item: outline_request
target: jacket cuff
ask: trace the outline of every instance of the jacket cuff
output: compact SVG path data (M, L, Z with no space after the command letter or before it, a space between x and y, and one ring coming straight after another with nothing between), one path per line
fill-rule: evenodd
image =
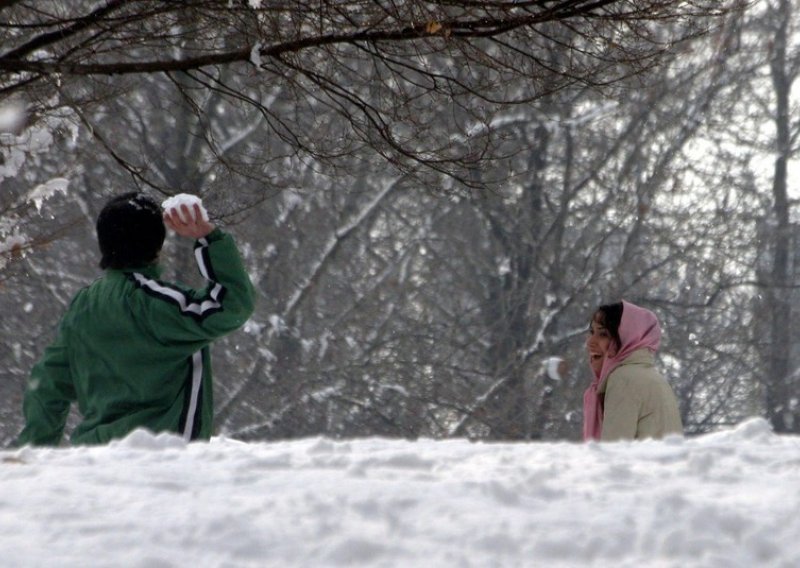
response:
M223 238L225 234L219 227L215 227L210 233L202 238L209 242L213 242L219 240ZM201 238L197 241L202 240Z

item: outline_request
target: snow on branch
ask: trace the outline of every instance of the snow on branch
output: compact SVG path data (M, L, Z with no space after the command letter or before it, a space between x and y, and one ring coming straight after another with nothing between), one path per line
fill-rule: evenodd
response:
M347 236L355 230L377 207L384 198L397 187L404 178L400 177L389 183L368 203L350 219L333 232L320 253L317 260L311 267L308 273L303 279L285 305L282 316L282 320L287 320L293 311L300 303L312 285L320 276L323 270L332 256Z

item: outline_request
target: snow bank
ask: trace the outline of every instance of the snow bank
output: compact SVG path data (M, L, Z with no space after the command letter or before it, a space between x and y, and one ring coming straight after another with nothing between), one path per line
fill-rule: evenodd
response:
M276 443L247 444L225 439L187 445L177 437L137 431L121 442L98 448L32 449L0 452L0 563L9 566L249 566L720 566L800 566L800 437L774 435L763 420L755 419L730 430L694 439L609 444L531 443L509 444L471 443L463 440L410 442L369 439L340 442L318 439Z

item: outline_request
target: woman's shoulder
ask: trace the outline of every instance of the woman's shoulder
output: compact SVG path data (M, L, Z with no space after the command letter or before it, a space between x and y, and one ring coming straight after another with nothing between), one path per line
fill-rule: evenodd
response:
M627 356L619 365L616 369L624 369L629 367L638 366L655 367L655 357L652 351L646 348L642 348L634 351Z
M660 376L655 367L655 359L653 353L646 349L641 349L633 352L612 371L609 376L609 380L613 379L617 381L635 381L648 380Z

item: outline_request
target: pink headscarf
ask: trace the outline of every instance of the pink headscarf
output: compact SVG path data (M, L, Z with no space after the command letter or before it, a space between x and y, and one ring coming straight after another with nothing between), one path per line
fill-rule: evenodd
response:
M607 356L600 371L599 375L595 375L589 387L584 393L584 440L599 439L602 431L603 415L603 407L598 392L598 388L614 369L622 363L630 354L639 349L645 348L653 352L657 351L660 343L661 331L657 318L653 312L622 300L623 308L619 329L619 334L621 345L615 354Z

